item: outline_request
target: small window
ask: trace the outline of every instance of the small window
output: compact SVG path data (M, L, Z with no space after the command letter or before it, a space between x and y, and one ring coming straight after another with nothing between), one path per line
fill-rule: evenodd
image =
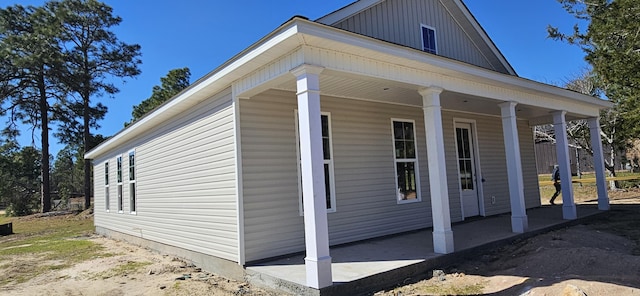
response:
M135 214L136 210L136 190L135 167L135 151L131 151L129 154L129 182L130 212Z
M398 203L414 202L421 200L419 189L418 163L416 153L416 139L415 135L414 122L409 120L392 120L394 151L394 155L396 178L396 194Z
M421 27L422 33L422 37L423 51L428 52L433 54L437 54L436 39L436 33L434 28L423 25Z
M123 211L123 196L122 169L122 158L121 156L117 158L117 202L118 212L122 213Z
M330 113L322 112L321 117L322 137L324 168L325 190L325 197L327 212L336 212L335 201L334 170L332 146ZM296 111L296 136L298 155L298 172L299 194L300 213L303 213L302 182L302 178L300 170L301 166L299 146L299 133L297 113Z
M105 191L105 209L108 213L110 209L109 186L109 164L110 163L106 162L104 168L104 173L105 179L104 183L105 183L104 187Z

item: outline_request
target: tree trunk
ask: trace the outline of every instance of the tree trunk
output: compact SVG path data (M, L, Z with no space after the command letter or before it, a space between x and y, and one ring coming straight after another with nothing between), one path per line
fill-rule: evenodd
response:
M39 81L40 95L39 108L40 106L41 128L41 142L42 146L41 151L41 210L43 213L51 211L50 175L49 154L49 146L48 109L49 109L44 81Z
M84 156L89 150L90 134L90 128L89 99L89 95L85 94L83 97L83 153ZM85 205L85 209L89 209L91 206L91 184L91 161L86 159L84 161L84 185Z

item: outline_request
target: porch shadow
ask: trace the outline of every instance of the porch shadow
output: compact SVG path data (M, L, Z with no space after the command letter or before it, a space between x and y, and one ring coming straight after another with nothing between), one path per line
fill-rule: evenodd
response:
M457 223L453 225L455 252L447 255L433 253L432 228L342 245L331 247L333 285L319 291L305 286L305 275L304 254L299 254L247 266L247 280L255 284L280 289L300 295L348 295L361 294L419 280L430 277L432 269L439 269L513 242L531 237L541 233L580 223L586 218L602 213L594 205L578 205L578 220L562 220L562 206L545 206L527 210L529 229L525 234L511 233L511 214L506 214Z

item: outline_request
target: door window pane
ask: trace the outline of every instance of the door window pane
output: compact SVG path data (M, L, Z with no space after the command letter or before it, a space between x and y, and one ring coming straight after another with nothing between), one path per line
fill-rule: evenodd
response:
M461 190L474 190L474 175L472 159L471 142L470 130L467 128L456 128L456 136L458 155L459 176L460 180Z

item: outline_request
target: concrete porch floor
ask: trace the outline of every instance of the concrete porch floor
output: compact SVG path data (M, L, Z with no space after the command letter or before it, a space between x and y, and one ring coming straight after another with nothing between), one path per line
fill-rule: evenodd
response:
M545 206L527 210L529 228L527 232L520 234L511 232L511 219L510 214L478 218L454 224L453 227L455 252L447 255L433 253L432 228L339 246L331 247L333 285L319 291L305 286L305 275L304 254L264 262L246 267L249 282L287 291L299 295L351 295L364 293L396 285L407 279L416 280L427 277L432 269L440 269L461 259L477 255L477 252L488 251L518 239L527 238L551 230L561 228L602 212L593 205L577 205L578 220L562 220L562 205L556 206Z

